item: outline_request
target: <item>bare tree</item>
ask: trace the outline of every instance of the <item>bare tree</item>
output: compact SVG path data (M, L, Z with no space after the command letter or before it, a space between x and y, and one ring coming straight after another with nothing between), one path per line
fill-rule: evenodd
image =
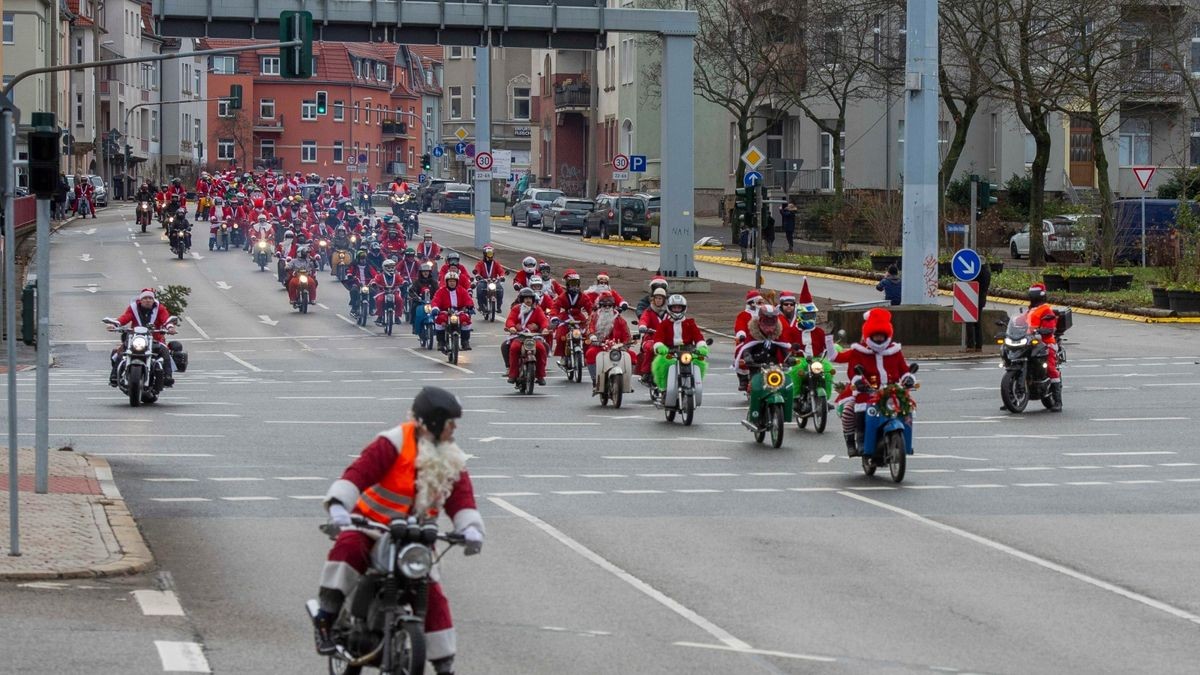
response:
M953 178L959 160L966 145L971 124L982 103L992 94L996 79L993 62L989 57L991 32L980 29L985 23L990 0L959 0L941 3L939 12L940 40L939 84L941 99L954 124L954 133L939 171L939 184L945 188Z
M235 160L238 161L238 165L248 170L254 166L253 150L254 138L253 121L249 113L245 109L229 110L230 116L217 118L215 137L219 139L231 139L236 147Z

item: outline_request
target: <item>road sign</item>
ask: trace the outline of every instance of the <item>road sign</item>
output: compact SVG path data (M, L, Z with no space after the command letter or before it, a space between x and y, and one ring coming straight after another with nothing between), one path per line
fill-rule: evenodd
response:
M477 170L474 174L474 180L492 180L493 176L492 172L488 171L483 171Z
M953 302L953 322L958 323L975 323L979 321L979 282L973 281L958 281L954 283Z
M625 171L614 171L612 174L612 179L616 181L620 181L629 180L630 176L629 172Z
M630 171L640 173L645 172L647 168L647 156L643 155L630 155Z
M465 154L470 157L474 157L477 151L476 147L474 143L468 143L465 150Z
M346 159L346 164L350 167L354 167L357 163L356 159L354 157L350 157Z
M1151 180L1156 171L1156 167L1152 166L1141 166L1132 168L1134 175L1143 191L1147 191Z
M512 150L492 150L492 165L491 172L498 178L506 177L510 175L512 171L511 167L512 163Z
M429 178L426 173L420 173L418 177L418 182L423 184L424 183L428 182Z
M756 169L767 158L756 146L750 146L741 156L741 160L752 169Z
M466 148L467 146L465 142L459 141L461 142L456 143L454 147L456 155L462 155L466 154Z
M455 157L455 161L461 163L465 163L467 160L467 155L462 153L456 153Z
M612 157L611 163L614 171L617 172L624 172L628 170L630 165L630 160L628 156L623 154L617 154Z
M946 234L957 234L961 235L966 233L967 225L962 223L950 223L946 224Z
M360 153L357 158L359 164L366 164L368 161L368 156L364 153Z
M461 141L465 141L469 134L465 128L460 126L454 133L455 137L456 137Z
M752 187L757 184L759 184L763 181L763 177L761 173L756 171L750 171L745 174L743 180L744 186L748 187Z
M435 146L432 150L432 155L437 158L444 156L445 150L440 146Z
M952 256L952 270L956 278L961 281L973 281L979 275L982 265L982 261L978 253L971 249L961 249Z
M477 170L481 172L487 172L491 170L493 163L493 157L491 153L486 151L476 153L474 163Z

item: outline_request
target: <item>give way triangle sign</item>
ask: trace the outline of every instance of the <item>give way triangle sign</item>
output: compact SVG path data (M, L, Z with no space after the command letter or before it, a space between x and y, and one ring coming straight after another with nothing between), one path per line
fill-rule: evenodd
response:
M1156 170L1156 167L1150 166L1132 167L1134 175L1142 189L1146 191L1153 176Z

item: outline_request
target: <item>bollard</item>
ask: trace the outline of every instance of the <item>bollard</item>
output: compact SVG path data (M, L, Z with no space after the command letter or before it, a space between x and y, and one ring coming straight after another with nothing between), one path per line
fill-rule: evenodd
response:
M36 344L36 290L37 286L36 275L29 275L29 279L22 290L22 341L27 345L32 346Z

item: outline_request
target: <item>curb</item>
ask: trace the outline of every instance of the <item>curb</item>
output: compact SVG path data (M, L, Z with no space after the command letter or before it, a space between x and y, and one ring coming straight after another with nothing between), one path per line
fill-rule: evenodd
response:
M1105 310L1101 310L1062 303L1052 303L1058 306L1067 307L1078 314L1149 324L1200 324L1200 317L1155 317ZM801 275L824 279L869 285L874 285L878 280L814 270L797 265L775 263L762 265L762 270L786 274ZM696 260L713 264L749 269L754 269L754 265L722 256L696 256ZM1024 306L1025 300L990 294L987 301L1000 304ZM939 295L947 297L952 295L951 291L939 288Z
M105 459L83 454L101 486L103 497L92 500L92 510L98 530L110 555L109 560L90 567L71 568L54 570L33 570L0 574L0 581L23 581L57 579L92 578L137 574L151 569L155 563L153 556L139 530L136 523L114 481L110 465Z
M581 243L600 246L606 246L622 248L649 248L656 249L661 248L660 244L640 241L635 242L631 241L605 240L594 237L581 238ZM723 251L725 247L707 246L697 246L693 245L693 250L712 251Z

